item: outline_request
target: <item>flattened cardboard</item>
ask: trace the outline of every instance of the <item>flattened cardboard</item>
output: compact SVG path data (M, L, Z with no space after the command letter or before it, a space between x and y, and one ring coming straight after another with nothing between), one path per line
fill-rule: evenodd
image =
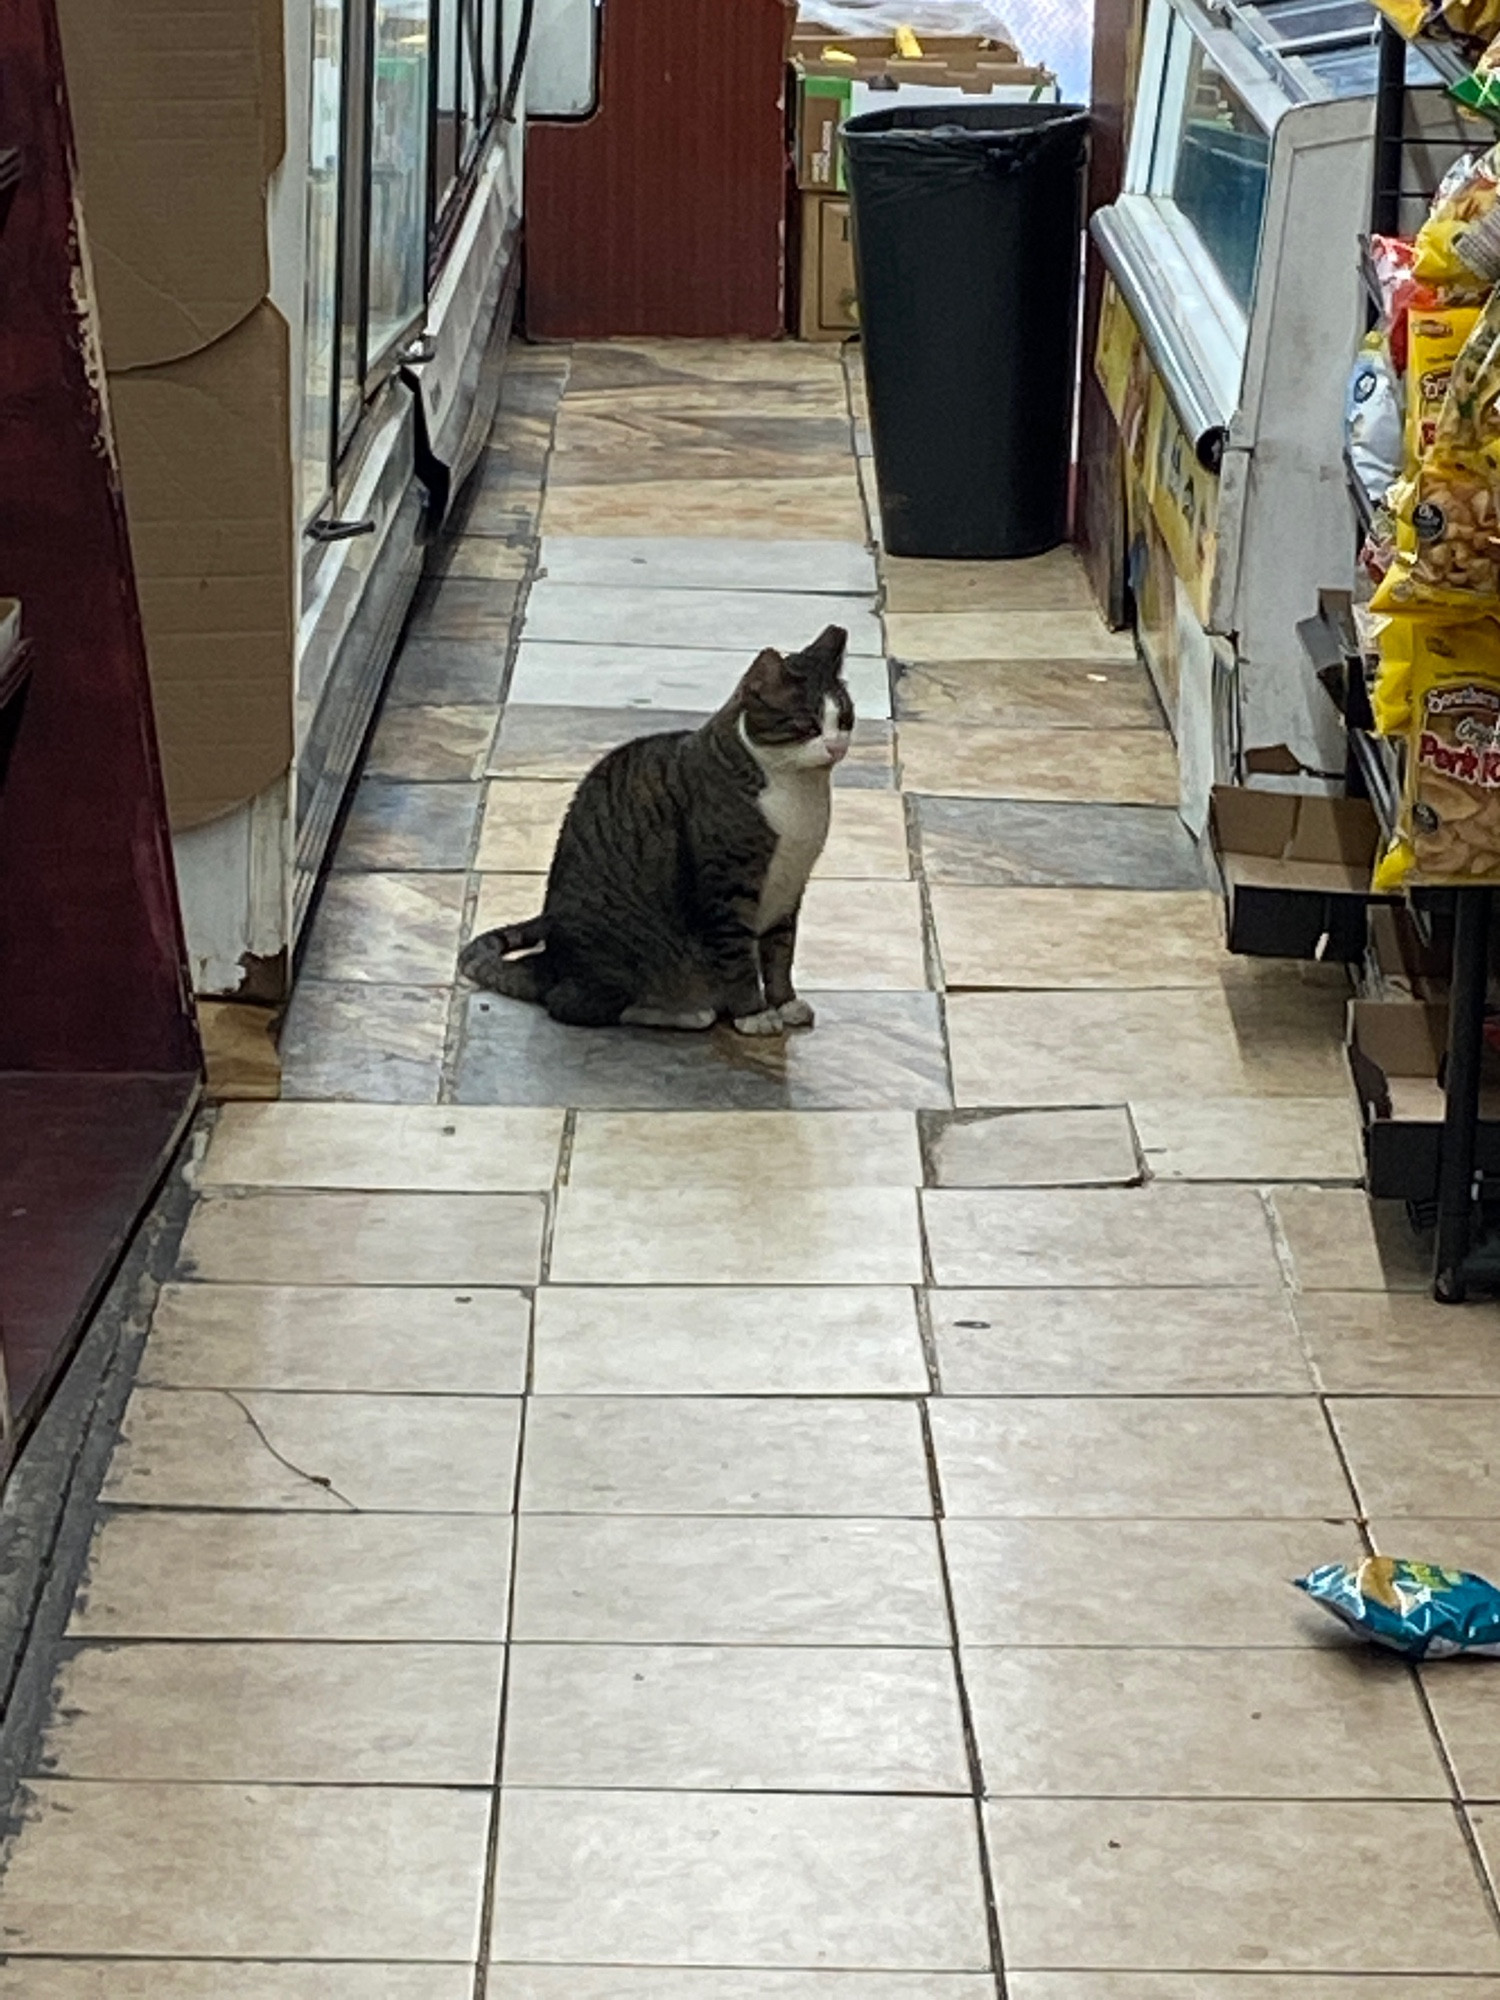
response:
M1438 1079L1447 1041L1447 1005L1396 1000L1356 1000L1350 1004L1348 1039L1350 1062L1364 1120L1368 1186L1376 1197L1419 1202L1435 1198L1439 1182L1445 1095ZM1500 1172L1500 1091L1494 1055L1486 1054L1480 1098L1480 1119L1476 1142L1477 1165L1487 1173Z
M285 147L281 0L57 0L107 368L112 372L176 360L220 338L250 314L269 291L265 186Z
M239 327L199 353L160 367L126 372L111 379L110 394L148 651L172 826L181 830L217 817L266 788L289 766L293 749L294 561L292 470L288 447L290 359L287 327L275 307L263 302Z

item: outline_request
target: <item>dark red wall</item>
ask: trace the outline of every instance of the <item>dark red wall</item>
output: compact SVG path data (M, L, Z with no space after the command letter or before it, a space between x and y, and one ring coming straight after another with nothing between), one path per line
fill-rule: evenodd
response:
M790 12L782 0L603 0L598 111L586 122L532 124L527 135L525 309L527 331L535 338L593 338L619 335L775 337L782 329L783 229L785 207L784 66Z

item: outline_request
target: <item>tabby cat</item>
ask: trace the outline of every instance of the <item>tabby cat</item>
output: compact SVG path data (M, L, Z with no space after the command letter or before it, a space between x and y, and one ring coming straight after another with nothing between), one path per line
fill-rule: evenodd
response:
M798 915L807 880L828 836L832 770L849 748L855 713L841 673L848 633L831 625L802 653L761 652L723 708L696 731L643 736L608 753L583 780L561 826L539 917L480 935L463 952L459 968L475 985L541 1005L558 1022L581 1026L630 1025L699 1030L725 1015L743 1035L772 1035L814 1023L812 1008L795 994L791 978Z

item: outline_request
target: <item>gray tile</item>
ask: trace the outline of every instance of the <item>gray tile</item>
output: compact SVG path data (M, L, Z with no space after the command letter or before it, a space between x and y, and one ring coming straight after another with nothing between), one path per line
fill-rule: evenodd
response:
M497 705L506 663L506 647L492 643L445 639L410 639L402 646L385 697L386 707L476 705Z
M69 1631L76 1638L501 1643L506 1637L511 1521L501 1516L368 1515L293 1513L180 1513L154 1510L105 1513L97 1529L84 1582L73 1608Z
M368 873L333 874L324 881L302 966L310 979L388 985L444 985L454 979L466 880L462 873Z
M1350 1974L1333 1978L1317 1973L1258 1974L1237 1971L1229 1975L1211 1971L1159 1973L1061 1972L1009 1972L1006 1985L1009 2000L1500 2000L1500 1980L1427 1974L1416 1977Z
M1049 1187L1127 1185L1140 1180L1142 1172L1130 1116L1124 1106L1096 1108L924 1114L923 1135L932 1184L942 1187Z
M429 577L418 592L407 631L414 641L451 639L496 645L503 651L508 640L521 586L515 581L476 580L451 577Z
M16 1958L0 1966L0 2000L472 2000L472 1970L463 1963L401 1965L349 1962L203 1959L97 1958ZM891 1990L890 2000L950 2000L971 2000L963 1981L938 1988L902 1983ZM979 2000L990 2000L987 1987ZM821 1989L809 1988L814 2000ZM1470 2000L1489 2000L1477 1993Z
M519 647L508 699L518 704L642 710L647 728L655 710L673 713L714 710L730 696L750 662L749 649L627 646L534 640L526 636ZM844 677L858 717L887 720L892 712L888 673L883 658L849 658Z
M484 790L478 783L428 782L366 778L356 789L335 854L333 868L344 871L464 870L468 867Z
M821 993L816 1000L818 1025L810 1032L752 1041L723 1026L703 1036L624 1028L594 1030L559 1026L538 1008L478 992L470 998L454 1093L457 1102L562 1105L592 1109L886 1109L948 1106L951 1098L936 996L912 992Z
M653 1964L968 1970L985 1968L990 1957L972 1805L961 1800L673 1793L515 1791L502 1814L493 1944L495 1959Z
M1161 807L996 800L971 800L923 796L915 800L924 864L933 881L985 885L1085 886L1166 890L1203 888L1206 872L1194 843L1174 810Z
M519 1966L508 1964L503 1969L503 2000L994 2000L994 1981L989 1973L796 1971L784 1972L737 1969L649 1967ZM283 1992L278 1988L263 2000L430 2000L427 1993L363 1992ZM69 1988L54 1995L51 1990L25 1996L25 2000L101 2000L92 1988L86 1993ZM181 1992L173 1986L160 2000L221 2000L217 1990ZM1500 2000L1500 1990L1464 1988L1451 2000ZM133 1988L119 2000L156 2000L155 1989ZM262 1996L236 1988L221 1995L223 2000L262 2000ZM11 1994L0 1970L0 2000L24 2000L19 1987ZM1426 2000L1414 1992L1376 1996L1376 2000ZM1243 2000L1281 2000L1281 1996L1246 1994ZM1106 1994L1098 2000L1135 2000L1135 1996ZM1287 2000L1317 2000L1315 1995L1293 1995ZM449 1994L433 1992L431 2000L450 2000ZM1195 1992L1182 2000L1200 2000Z
M451 1286L455 1288L530 1285L537 1282L547 1201L536 1194L471 1195L262 1190L238 1193L211 1190L197 1201L179 1255L178 1275L232 1283Z
M757 542L720 538L545 537L541 544L539 575L558 583L610 586L638 585L658 589L717 589L815 593L873 594L878 582L871 552L857 544L815 541Z
M968 1795L970 1785L952 1661L940 1651L849 1648L516 1646L510 1659L504 1780L507 1786L814 1792L935 1792Z
M0 1931L7 1952L248 1957L471 1960L478 1945L489 1802L484 1792L377 1786L248 1786L41 1780L22 1789L17 1816L21 1824L7 1861L4 1916Z
M1101 731L1127 728L1162 729L1163 716L1145 668L1135 661L1109 663L1049 659L1020 662L978 660L916 666L900 663L896 685L897 716L903 720L961 720L966 724L1013 728L1073 727Z
M582 1643L945 1647L950 1641L934 1524L922 1521L554 1516L526 1515L518 1529L514 1631L517 1640Z
M473 781L482 775L496 724L495 710L483 706L423 705L386 707L363 764L364 777L432 781Z
M566 584L543 579L533 586L526 604L525 638L535 640L559 640L598 645L667 647L715 645L754 654L767 646L790 652L809 645L829 623L848 629L850 654L884 657L881 628L870 597L720 589L683 593L636 587L611 588Z
M334 982L305 977L298 982L286 1015L281 1037L282 1093L285 1098L397 1103L435 1103L438 1096L448 1013L448 991L444 987Z
M929 1517L933 1504L916 1404L888 1399L593 1397L536 1396L529 1405L521 1509L558 1514L885 1516Z

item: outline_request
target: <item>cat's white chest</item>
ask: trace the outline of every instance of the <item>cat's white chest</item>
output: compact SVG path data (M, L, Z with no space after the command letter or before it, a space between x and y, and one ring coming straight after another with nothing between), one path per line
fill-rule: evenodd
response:
M798 904L828 836L831 814L831 784L828 770L806 769L772 773L758 800L759 810L778 839L762 888L754 922L759 935L790 914Z

